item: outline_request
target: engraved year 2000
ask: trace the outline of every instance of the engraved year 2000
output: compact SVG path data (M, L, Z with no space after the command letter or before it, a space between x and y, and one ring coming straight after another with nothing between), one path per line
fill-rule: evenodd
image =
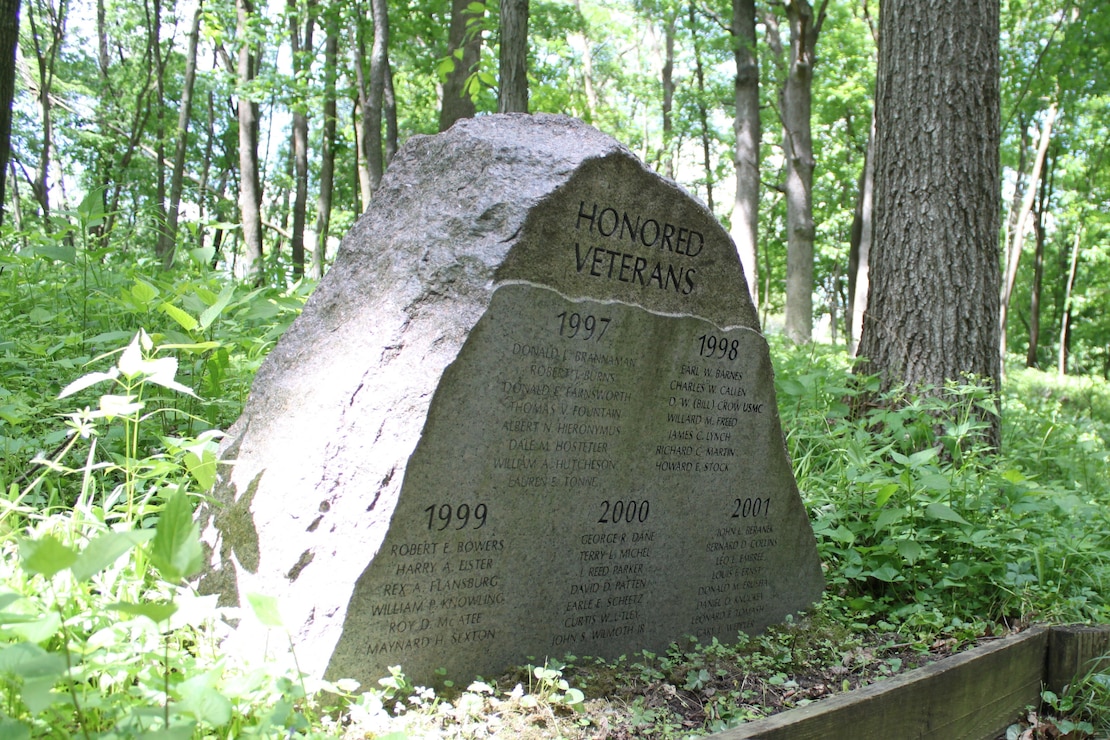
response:
M597 523L609 524L647 522L650 510L650 504L648 500L632 500L605 500L601 501L602 511Z
M605 333L611 322L611 318L595 316L591 314L583 314L576 312L569 313L564 311L557 314L555 318L559 319L559 334L568 338L576 338L588 341L592 339L599 341Z
M474 529L482 528L487 520L488 509L486 503L480 503L472 507L465 503L454 505L445 503L439 505L433 504L423 509L428 515L428 530L444 531L450 527L457 530L461 530L470 527Z

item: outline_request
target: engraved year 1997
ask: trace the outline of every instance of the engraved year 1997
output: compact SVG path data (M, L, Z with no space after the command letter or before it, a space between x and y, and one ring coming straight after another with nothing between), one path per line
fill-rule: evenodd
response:
M594 316L595 315L563 311L554 317L559 320L559 335L569 338L577 338L587 341L592 340L600 341L611 323L611 318Z

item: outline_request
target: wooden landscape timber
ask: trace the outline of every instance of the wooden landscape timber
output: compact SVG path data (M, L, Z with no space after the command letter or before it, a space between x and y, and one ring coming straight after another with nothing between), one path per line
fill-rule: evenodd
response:
M714 740L848 740L913 737L925 740L992 740L1002 735L1026 707L1039 704L1042 687L1061 694L1068 683L1092 670L1110 667L1110 626L1070 625L1066 626L1036 627L883 681L835 697L781 713L709 736Z

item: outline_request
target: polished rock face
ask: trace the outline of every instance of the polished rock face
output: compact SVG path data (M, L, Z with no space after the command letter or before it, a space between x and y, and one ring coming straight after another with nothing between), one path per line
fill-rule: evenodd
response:
M222 474L205 515L212 562L201 587L237 604L253 593L279 597L300 665L311 673L373 682L398 664L415 682L430 682L438 668L461 680L531 659L660 650L681 637L734 639L738 631L755 632L813 604L824 586L812 532L793 478L777 414L770 359L732 242L708 212L681 189L647 170L618 142L566 117L509 115L464 120L443 135L414 138L399 152L371 207L346 237L335 265L258 374L248 404L222 448ZM231 645L261 644L245 616Z

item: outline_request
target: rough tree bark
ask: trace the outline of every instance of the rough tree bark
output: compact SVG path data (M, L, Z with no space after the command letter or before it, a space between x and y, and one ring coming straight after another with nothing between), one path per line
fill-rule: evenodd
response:
M849 331L851 353L856 356L862 332L863 316L866 310L869 285L869 263L872 238L875 121L872 113L863 171L860 176L856 205L851 230L849 258L847 323Z
M15 63L18 40L20 0L0 0L0 224L2 224L6 201L6 178L10 153L12 101L14 97Z
M1032 209L1051 138L1051 133L1057 113L1057 103L1052 103L1047 112L1041 129L1037 152L1027 186L1026 192L1017 216L1006 260L1005 278L1001 288L999 316L999 352L1000 360L1004 361L1006 351L1008 310L1023 247L1027 220Z
M814 163L811 124L813 70L817 40L826 15L827 0L823 0L816 13L808 0L791 0L785 4L790 30L790 49L784 81L779 97L779 110L783 127L783 149L785 164L784 190L787 209L787 262L785 332L794 343L808 343L812 338L815 224L813 219L812 194Z
M484 4L482 12L472 13L468 10L472 0L452 0L452 6L449 30L448 51L452 61L452 68L443 83L443 96L439 120L439 131L445 131L458 120L464 118L473 118L476 114L476 108L472 98L467 91L467 81L480 62L481 46L481 35L477 33L468 33L468 24L484 15Z
M238 53L237 62L237 80L239 88L237 92L239 175L239 193L238 200L246 265L244 276L250 282L258 284L262 277L263 246L261 208L262 197L258 157L259 116L257 103L250 98L250 86L257 72L251 30L253 7L251 0L236 0Z
M337 75L339 19L334 9L325 9L326 38L324 56L324 87L323 130L321 138L321 157L317 206L316 239L314 254L315 277L322 278L325 270L332 204L336 155L335 150L337 119Z
M302 106L296 106L293 111L292 122L292 151L294 170L293 220L291 238L291 257L294 280L304 276L305 254L304 237L308 196L308 158L309 118L307 110ZM300 25L301 14L297 0L288 0L289 27L292 50L294 75L298 80L307 78L311 69L310 55L314 54L313 41L316 8L314 0L307 0L305 4L303 34Z
M998 352L1000 140L999 0L949 0L943 3L914 0L886 0L881 4L876 102L874 238L870 262L870 289L859 353L870 361L860 369L879 374L885 388L902 384L941 393L946 380L961 381L968 372L986 379L997 389L1001 371ZM984 439L997 446L999 440L998 415L986 414Z
M732 210L730 232L738 252L753 305L759 306L758 269L758 210L760 194L759 170L761 133L758 56L756 52L756 13L754 0L733 0L731 30L736 70L734 131L736 143L733 156L736 184Z
M499 60L499 84L498 113L519 112L528 113L528 92L527 69L529 6L529 0L500 0L501 26Z
M196 73L198 42L204 1L198 3L193 19L188 40L185 73L179 110L174 156L171 175L167 220L158 251L161 257L163 269L169 269L173 264L176 245L180 208L184 179L184 169L188 139L188 128L191 114Z

